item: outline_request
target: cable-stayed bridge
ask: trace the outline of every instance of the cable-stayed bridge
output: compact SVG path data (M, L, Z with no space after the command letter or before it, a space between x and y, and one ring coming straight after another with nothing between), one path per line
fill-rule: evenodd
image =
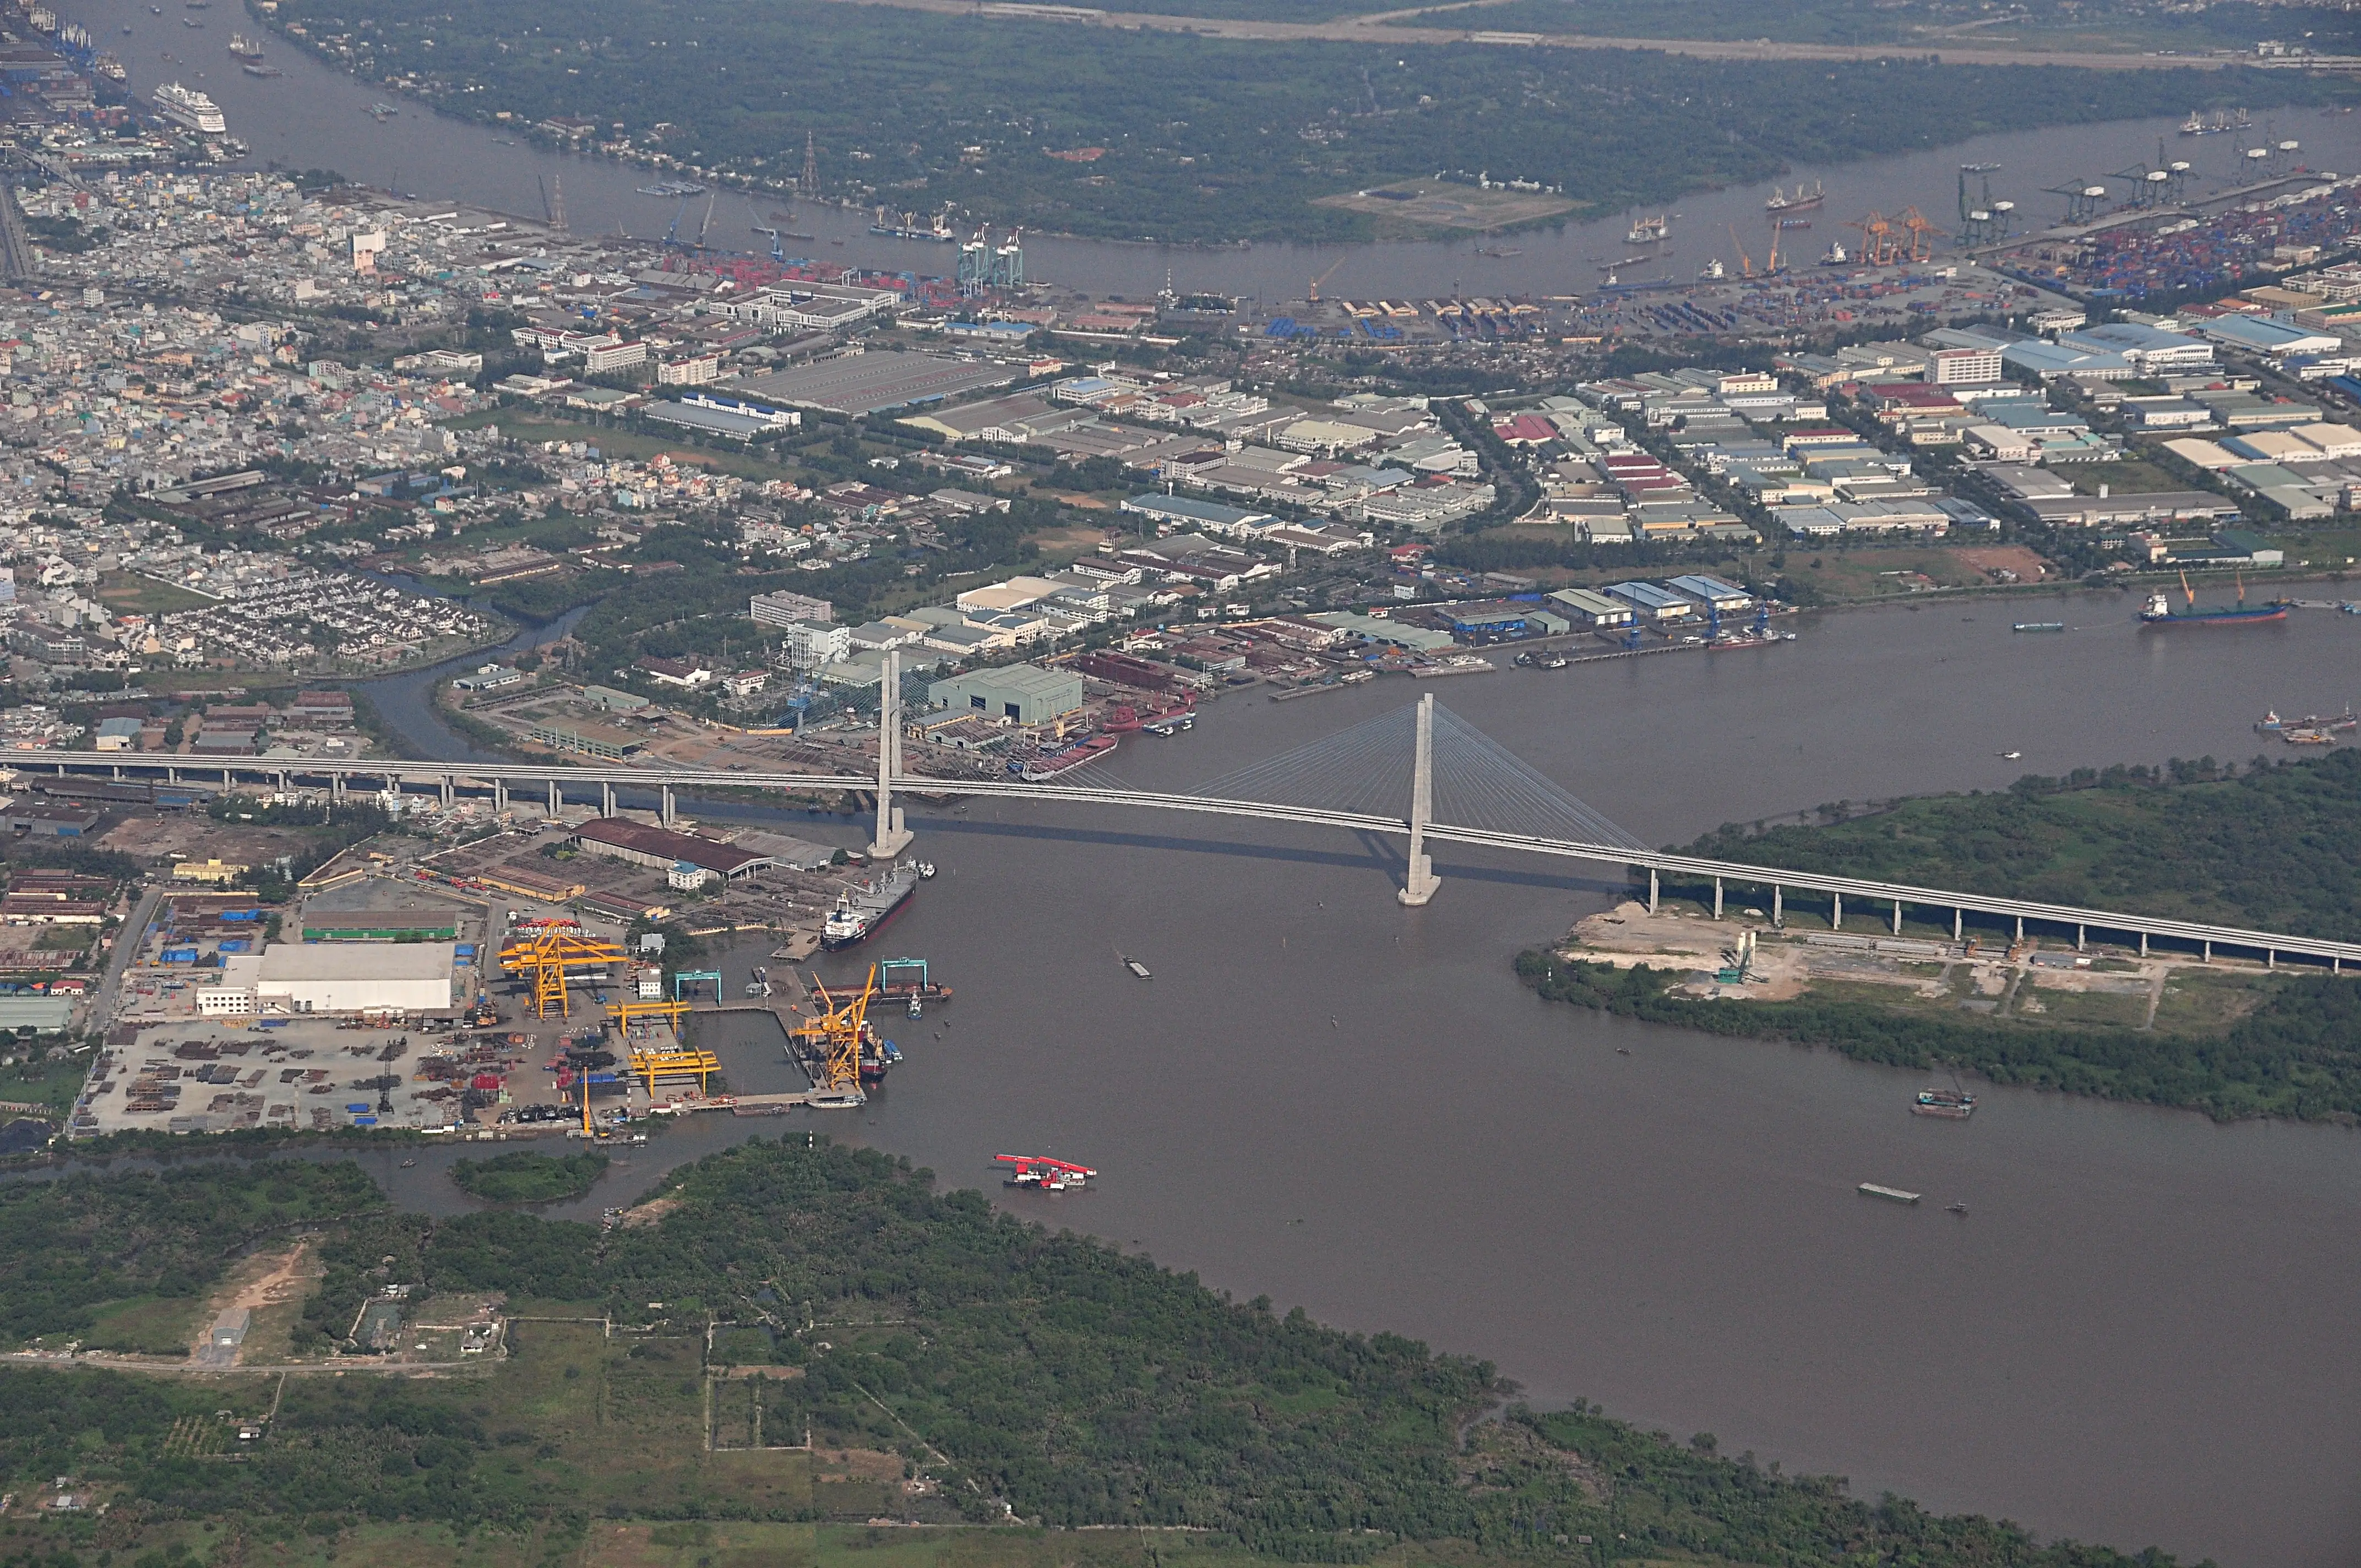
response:
M873 855L897 856L916 839L894 795L1008 797L1046 805L1139 809L1248 818L1407 838L1408 860L1399 900L1411 906L1426 905L1442 887L1427 847L1436 841L1647 872L1649 907L1656 907L1664 876L1709 887L1717 918L1731 888L1767 894L1773 921L1782 921L1791 894L1827 898L1832 927L1843 925L1847 899L1870 907L1898 934L1905 910L1949 912L1955 940L1971 914L2054 931L2071 931L2079 949L2093 932L2135 939L2144 955L2153 940L2194 949L2209 961L2217 947L2258 956L2270 965L2286 957L2324 963L2334 970L2361 959L2361 943L1681 855L1649 848L1428 696L1411 705L1180 792L1136 789L1096 762L1039 783L1011 777L953 781L909 774L904 770L896 680L888 669L876 773L849 776L623 764L591 766L421 760L210 759L146 754L0 750L0 763L28 773L191 782L269 781L281 789L318 783L341 800L357 781L382 781L386 788L434 787L447 805L463 793L489 793L497 809L506 809L515 785L546 790L549 814L556 816L567 794L597 789L603 816L616 814L618 788L655 793L664 822L673 821L678 791L713 790L850 791L874 795Z

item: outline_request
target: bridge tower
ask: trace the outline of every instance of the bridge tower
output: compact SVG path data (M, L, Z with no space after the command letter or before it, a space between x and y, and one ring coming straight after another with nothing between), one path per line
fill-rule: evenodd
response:
M900 771L900 661L898 650L886 652L882 675L879 739L878 778L874 838L866 851L871 857L891 861L908 846L916 836L905 827L902 812L892 805L892 783Z
M1409 817L1411 835L1406 884L1397 894L1404 906L1418 907L1428 904L1439 887L1439 879L1433 874L1430 857L1425 851L1425 834L1433 814L1433 697L1431 692L1422 696L1417 709L1411 797Z

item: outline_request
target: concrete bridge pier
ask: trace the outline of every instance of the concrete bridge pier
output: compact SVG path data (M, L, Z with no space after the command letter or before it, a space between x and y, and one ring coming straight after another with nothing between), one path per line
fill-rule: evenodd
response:
M556 819L562 811L564 803L563 794L558 782L552 778L547 786L547 816L552 819Z
M2139 954L2144 959L2148 956L2148 934L2144 931L2139 935Z
M1713 917L1717 922L1722 919L1724 911L1724 890L1722 879L1718 875L1713 879L1714 893Z
M662 825L668 828L674 825L675 817L675 795L672 787L668 784L661 789L660 818Z
M456 804L456 780L453 775L445 774L440 778L440 796L443 806L447 809Z
M1894 903L1892 920L1892 929L1894 936L1899 937L1902 931L1904 906L1902 900L1896 899Z
M330 792L332 804L342 805L346 801L347 784L346 776L342 772L330 774Z
M614 784L609 781L601 781L601 802L600 814L603 818L612 818L617 815L617 809Z
M1411 838L1405 886L1397 893L1400 904L1414 908L1428 904L1440 886L1425 848L1425 833L1432 819L1433 773L1433 698L1432 693L1422 696L1416 713L1411 801L1409 816ZM1653 914L1657 905L1657 876L1652 869L1650 905Z
M1649 914L1653 915L1658 912L1659 899L1659 872L1653 867L1650 871L1650 887L1648 904Z
M2209 938L2202 943L2202 961L2210 965L2211 959L2213 944Z
M493 782L493 800L496 816L505 814L509 808L509 793L504 781L497 778Z
M1773 883L1772 923L1774 928L1784 928L1784 889L1781 885Z
M2015 940L2020 943L2024 940L2025 935L2023 916L2015 916Z
M1963 940L1963 922L1964 913L1962 909L1954 908L1954 922L1953 941L1958 942Z
M891 803L892 784L899 773L901 662L898 651L888 651L882 674L878 744L878 784L874 833L866 853L875 859L894 860L913 841L915 836L905 825L902 812Z
M2077 930L2076 951L2081 952L2086 950L2087 941L2087 927L2078 923Z
M1842 919L1842 896L1840 893L1832 893L1831 931L1840 930Z

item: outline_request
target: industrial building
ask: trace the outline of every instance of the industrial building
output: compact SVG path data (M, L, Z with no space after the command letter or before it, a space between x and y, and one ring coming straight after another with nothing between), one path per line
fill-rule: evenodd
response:
M276 1013L445 1013L452 1008L456 945L446 941L376 946L323 943L270 943L259 953L236 953L225 957L216 985L196 992L200 1015L221 1016Z
M1691 619L1696 613L1697 607L1693 602L1668 589L1652 583L1633 581L1606 586L1605 595L1631 606L1638 621L1648 624L1662 624Z
M748 395L766 402L796 408L813 408L856 417L948 400L1010 383L1025 373L1022 366L984 364L919 353L873 353L831 359L747 378L739 384Z
M685 861L731 881L751 876L774 863L769 857L735 847L620 818L597 818L584 823L570 841L585 851L669 872L675 863Z
M974 671L929 684L928 698L935 707L963 708L1027 725L1046 722L1082 707L1084 685L1081 676L1066 670L1049 670L1026 663Z
M1561 635L1574 629L1570 619L1533 603L1510 600L1457 604L1441 607L1440 612L1448 618L1455 632L1471 643Z
M407 887L379 879L363 879L310 895L303 904L301 919L302 940L308 942L423 942L456 940L460 911L455 903L424 890Z
M1376 643L1400 648L1414 652L1432 652L1448 649L1455 645L1454 636L1446 630L1352 611L1334 611L1312 613L1308 620Z
M1594 630L1627 627L1633 623L1634 612L1630 605L1587 588L1569 588L1551 592L1544 598L1580 629Z
M1279 521L1270 515L1188 497L1150 492L1132 497L1120 504L1122 512L1147 517L1161 525L1195 530L1228 537L1253 538Z
M1744 587L1708 575L1685 575L1668 579L1665 587L1714 615L1731 615L1752 609L1755 601L1752 595Z
M93 831L101 819L101 812L75 805L31 803L20 800L8 806L0 817L0 828L30 837L79 839Z

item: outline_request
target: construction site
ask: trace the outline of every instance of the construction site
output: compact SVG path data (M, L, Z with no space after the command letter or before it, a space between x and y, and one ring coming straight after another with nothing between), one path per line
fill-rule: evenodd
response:
M1653 914L1644 901L1628 901L1580 920L1555 950L1559 958L1629 970L1642 966L1660 971L1673 992L1695 999L1764 1003L1813 999L1872 1003L1909 1011L1964 1012L2056 1024L2104 1024L2147 1029L2212 1022L2225 1004L2224 992L2239 992L2265 977L2263 964L2201 963L2191 955L2043 945L2037 940L1954 940L1943 927L1891 931L1880 916L1855 911L1850 929L1830 924L1826 908L1811 912L1791 904L1780 912L1729 906L1721 916L1668 897Z

